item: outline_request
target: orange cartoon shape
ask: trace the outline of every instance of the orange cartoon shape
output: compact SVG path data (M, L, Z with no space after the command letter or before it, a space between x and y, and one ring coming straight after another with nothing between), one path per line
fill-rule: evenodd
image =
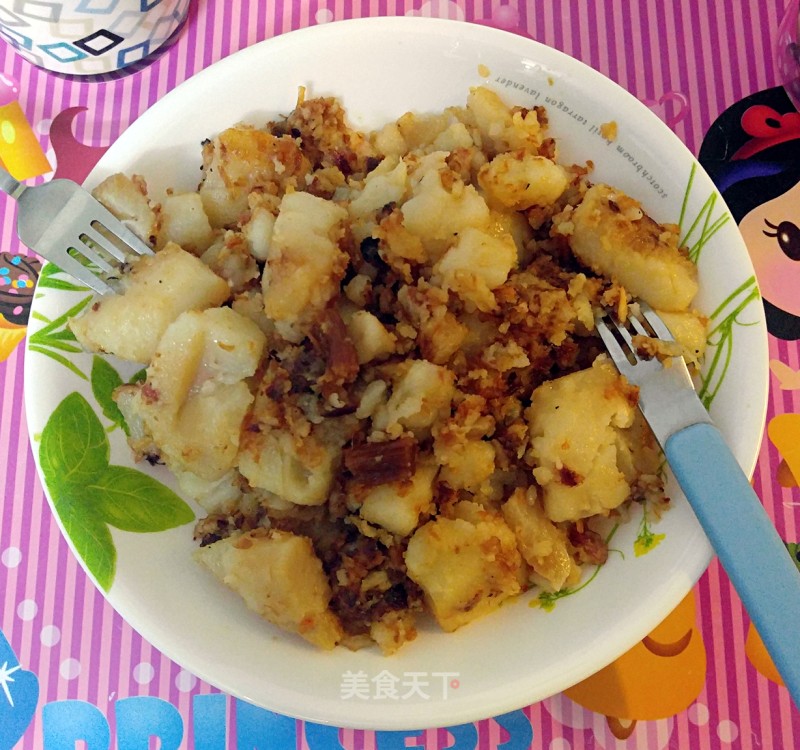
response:
M687 595L667 618L645 638L611 664L594 675L565 691L566 697L587 709L608 717L609 727L617 738L624 739L633 731L637 720L652 721L674 716L692 704L704 687L706 675L706 652L700 631L696 624L696 607L693 591Z
M769 363L770 370L777 380L780 390L800 390L800 370L796 370L778 359L772 359Z
M780 486L788 488L797 487L800 476L800 414L779 414L770 420L767 427L767 435L781 457L776 473L776 477ZM748 659L755 669L768 679L782 686L783 682L758 633L751 622L746 638L745 652ZM792 389L796 387L793 383L798 373L788 366L776 360L772 360L769 367L779 380L782 389L788 389L787 383L791 384ZM784 542L798 567L800 569L800 544Z
M8 172L16 179L20 181L52 171L52 168L37 138L19 105L18 96L19 89L17 82L0 72L0 160Z
M780 414L771 419L767 427L768 436L780 455L780 461L776 473L776 479L781 486L789 488L798 486L800 475L800 414ZM770 360L770 368L772 372L778 379L781 389L793 389L794 378L799 374L788 366L778 360Z
M800 414L779 414L770 420L767 427L767 435L779 453L781 459L777 472L777 478L780 485L784 487L796 487L800 478Z
M780 685L785 685L752 622L749 626L745 644L745 652L748 659L755 669L766 678ZM785 543L788 551L800 570L800 543Z

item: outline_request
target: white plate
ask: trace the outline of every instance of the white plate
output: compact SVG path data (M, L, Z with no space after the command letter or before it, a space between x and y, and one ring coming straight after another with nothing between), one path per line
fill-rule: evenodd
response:
M766 329L749 258L737 229L714 186L676 136L640 102L595 71L558 52L518 36L473 24L417 18L390 18L340 22L292 33L250 47L210 67L167 95L133 124L106 153L87 181L90 187L115 171L144 174L154 196L167 187L196 188L201 140L239 120L259 123L292 110L301 84L310 96L340 96L355 126L369 129L410 110L426 112L464 103L470 86L487 83L516 105L545 105L564 160L595 162L595 179L610 182L642 200L647 210L660 221L681 223L690 245L704 236L699 262L702 291L696 304L707 314L722 311L714 323L728 322L711 343L721 356L709 378L712 387L719 386L710 409L745 471L753 470L763 428L767 385ZM322 653L260 620L191 561L191 522L161 532L139 533L112 528L110 540L117 553L116 573L106 592L109 603L145 638L179 664L223 690L274 711L317 722L360 728L397 729L452 725L503 713L556 694L611 662L652 630L693 586L711 559L710 548L685 500L675 491L674 508L649 529L664 538L647 554L636 556L634 547L641 530L639 516L618 530L609 562L582 591L559 600L551 612L529 606L533 593L452 635L426 625L416 640L388 659L374 651ZM26 354L26 406L35 457L50 473L49 495L67 528L65 485L53 472L96 472L105 466L103 436L112 423L101 409L91 384L52 356L61 353L77 372L90 375L92 356L56 350L41 320L54 320L87 297L86 293L42 288L35 301ZM132 466L121 428L107 431L111 464ZM110 583L96 546L78 544L87 573ZM63 447L88 434L96 436L84 456ZM600 124L616 121L619 136L609 144L599 136ZM87 524L102 538L108 517L96 511ZM376 697L381 678L397 687L398 697ZM141 471L173 487L165 471L138 466ZM127 378L133 370L110 359L110 364ZM42 454L43 433L55 439ZM72 512L86 514L78 498Z

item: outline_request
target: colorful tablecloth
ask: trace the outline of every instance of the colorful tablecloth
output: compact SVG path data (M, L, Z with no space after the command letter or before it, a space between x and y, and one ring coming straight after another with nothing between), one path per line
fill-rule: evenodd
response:
M296 748L362 750L413 747L430 748L580 750L584 748L706 749L800 747L800 714L780 685L728 580L715 562L663 627L668 646L654 649L657 638L639 645L595 679L535 705L469 725L407 732L375 732L314 725L252 708L214 689L166 658L135 633L105 602L69 551L43 495L28 443L22 392L25 309L6 305L0 323L0 674L0 749L147 749ZM760 119L744 139L778 138L782 144L800 138L800 130L773 60L779 25L790 3L779 0L535 0L507 2L496 0L270 0L194 0L187 22L172 45L147 66L115 81L70 80L50 75L21 60L0 40L0 72L19 83L18 102L0 102L0 119L13 119L29 151L13 150L2 138L6 122L0 123L0 160L25 160L35 181L60 176L81 179L120 133L148 107L186 78L238 49L297 28L360 16L407 15L437 16L506 28L567 52L611 77L658 113L692 151L718 161L719 135L706 137L719 117L755 110ZM790 308L800 297L800 273L782 284L789 305L774 298L781 320L771 330L769 344L771 383L768 425L753 483L786 542L800 542L800 451L800 332ZM20 275L19 263L32 261L15 236L13 204L0 200L0 284L13 277L18 287L34 281L36 265ZM773 218L776 240L791 240L791 215ZM24 1L0 5L0 14L34 8L48 3ZM750 147L758 151L774 146L774 141Z

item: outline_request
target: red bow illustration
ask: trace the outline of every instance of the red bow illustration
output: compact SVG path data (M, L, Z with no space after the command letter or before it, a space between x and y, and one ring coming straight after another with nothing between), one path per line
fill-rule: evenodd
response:
M800 138L800 112L792 112L781 114L769 106L763 105L753 105L746 110L741 119L742 129L753 138L739 148L732 157L732 161L746 159L772 146L792 140Z

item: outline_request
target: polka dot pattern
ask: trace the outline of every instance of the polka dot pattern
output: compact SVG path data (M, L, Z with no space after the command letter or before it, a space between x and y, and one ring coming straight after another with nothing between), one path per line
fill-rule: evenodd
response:
M30 599L26 599L19 602L16 611L19 618L24 621L29 621L34 619L38 612L38 606L36 602Z
M59 668L59 675L65 680L70 681L75 679L81 674L81 664L76 658L67 658L62 661Z
M20 549L16 547L9 547L0 554L0 561L6 568L11 569L18 567L22 560L22 553Z
M40 640L43 645L47 647L54 647L61 639L61 632L58 626L52 625L43 626L40 636Z
M136 683L142 685L147 685L154 679L155 673L155 668L149 663L143 662L136 665L133 670L133 678Z

